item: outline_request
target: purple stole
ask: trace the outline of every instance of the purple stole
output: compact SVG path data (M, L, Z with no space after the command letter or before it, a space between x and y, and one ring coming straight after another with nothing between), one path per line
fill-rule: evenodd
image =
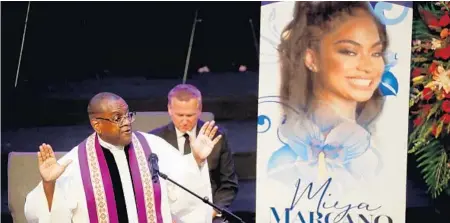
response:
M113 187L108 167L101 147L99 143L97 134L93 133L84 141L78 145L78 152L80 168L86 199L90 222L93 223L118 223L118 215L114 195ZM154 183L151 178L150 165L147 160L151 153L151 150L145 137L139 132L132 133L132 142L129 149L129 164L132 176L139 222L142 223L163 223L161 208L161 188L159 182Z

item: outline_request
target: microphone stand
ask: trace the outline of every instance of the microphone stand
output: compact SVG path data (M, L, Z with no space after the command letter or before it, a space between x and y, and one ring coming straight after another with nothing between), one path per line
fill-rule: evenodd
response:
M166 174L162 173L159 171L157 171L158 175L162 177L164 179L169 181L173 183L184 190L188 192L194 196L201 200L205 203L209 205L221 213L224 219L224 222L227 222L227 218L229 218L233 220L232 222L246 223L242 220L242 219L230 212L226 210L215 205L208 200L208 197L201 198L201 197L183 186L179 184L173 180L169 178Z

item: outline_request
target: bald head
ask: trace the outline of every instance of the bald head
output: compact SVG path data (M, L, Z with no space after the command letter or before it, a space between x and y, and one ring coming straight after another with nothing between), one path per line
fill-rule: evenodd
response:
M119 96L115 94L107 92L103 92L94 96L90 101L88 107L88 112L91 125L101 139L111 144L125 146L131 142L132 131L131 130L132 116L129 111L127 103Z
M90 118L92 117L90 116L96 113L102 113L107 111L108 109L108 102L115 101L124 101L121 97L113 93L107 92L101 92L92 97L88 105L87 111Z

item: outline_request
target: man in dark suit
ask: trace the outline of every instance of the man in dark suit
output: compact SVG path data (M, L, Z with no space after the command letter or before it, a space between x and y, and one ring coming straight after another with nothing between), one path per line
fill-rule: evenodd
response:
M163 126L151 131L150 133L161 137L178 149L185 155L190 153L190 142L197 136L200 129L204 122L199 119L202 109L202 99L200 91L194 86L187 84L181 84L174 87L168 94L168 111L171 118L172 122L167 125ZM224 208L229 208L238 191L238 181L232 156L232 153L228 146L227 138L223 130L219 129L216 134L222 135L222 139L215 146L207 160L209 170L212 189L213 203L218 206ZM213 222L221 222L221 216L215 211L212 214Z

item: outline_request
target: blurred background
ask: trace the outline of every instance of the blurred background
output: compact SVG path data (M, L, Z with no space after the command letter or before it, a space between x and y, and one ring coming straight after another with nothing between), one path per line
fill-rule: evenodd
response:
M181 83L184 71L194 17L198 9L198 22L196 27L189 67L188 78L192 80L200 67L207 66L212 76L221 74L237 72L240 65L245 65L248 71L257 72L258 66L257 50L255 46L255 38L259 39L259 3L187 3L113 2L109 3L101 2L31 2L17 89L14 86L28 2L2 2L2 65L3 117L8 117L19 112L29 113L30 108L42 107L35 112L54 115L54 109L43 108L37 98L72 98L89 97L88 93L101 91L105 81L114 86L109 86L127 99L140 97L149 99L157 94L166 94L168 90L167 85L160 89L155 89L159 84L158 80L174 80L170 83ZM31 125L37 121L52 125L47 118L25 115L18 119L3 119L2 125L9 126ZM148 91L135 93L128 84L133 80L142 85L148 85ZM17 96L34 97L35 104L24 103ZM253 79L253 90L256 90L257 79ZM251 18L254 29L249 23ZM58 119L55 124L61 124ZM84 84L93 84L88 87Z

